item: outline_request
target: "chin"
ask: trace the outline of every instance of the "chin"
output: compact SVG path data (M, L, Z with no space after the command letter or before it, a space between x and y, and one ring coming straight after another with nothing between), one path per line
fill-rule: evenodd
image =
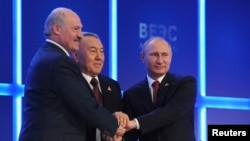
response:
M156 72L157 75L160 76L164 75L166 72Z
M76 47L72 48L72 51L78 51L79 49L79 47Z

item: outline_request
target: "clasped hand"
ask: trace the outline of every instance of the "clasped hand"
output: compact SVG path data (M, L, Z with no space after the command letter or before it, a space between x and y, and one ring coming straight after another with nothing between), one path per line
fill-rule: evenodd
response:
M113 113L113 117L114 115L118 121L119 125L119 127L116 132L116 134L112 137L109 136L105 134L102 134L102 138L106 140L104 141L122 141L122 138L125 133L126 132L132 129L136 128L136 122L134 120L130 120L127 114L126 114L122 112L117 112Z

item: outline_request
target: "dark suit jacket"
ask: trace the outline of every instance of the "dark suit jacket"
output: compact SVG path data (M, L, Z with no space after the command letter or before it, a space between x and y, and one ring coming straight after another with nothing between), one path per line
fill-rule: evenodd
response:
M140 126L140 130L132 130L125 135L126 141L136 141L137 138L140 138L140 141L195 141L194 128L194 113L196 98L196 81L193 77L189 76L183 77L177 76L173 74L168 73L164 78L161 83L159 87L157 98L157 105L153 105L151 97L147 79L143 81L138 83L129 89L124 92L124 111L128 114L131 119L137 118Z
M116 81L103 75L98 75L98 77L101 88L103 100L103 106L112 113L116 112L117 111L122 111L122 104L121 93L121 89L119 83ZM88 127L87 130L87 141L96 141L95 138L96 135L95 134L96 128L92 127ZM91 89L90 86L89 88ZM94 98L94 93L93 96Z
M87 123L110 135L114 135L118 126L117 120L111 115L109 111L98 105L96 100L92 96L83 77L78 77L82 75L77 64L58 47L52 43L46 42L45 46L39 49L31 61L27 74L25 85L25 95L24 93L25 103L23 117L23 123L19 139L19 141L85 141Z

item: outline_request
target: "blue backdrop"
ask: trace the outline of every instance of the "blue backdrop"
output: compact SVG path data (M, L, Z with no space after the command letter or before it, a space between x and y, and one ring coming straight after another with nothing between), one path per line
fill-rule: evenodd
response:
M15 103L16 89L8 86L16 86L15 77L15 73L20 69L22 81L24 83L27 68L32 57L36 51L44 42L43 25L46 18L53 8L61 6L70 8L77 12L81 18L83 23L83 30L95 32L100 36L104 44L106 60L102 73L109 76L112 68L117 70L117 78L123 90L126 89L138 81L145 78L145 69L139 58L140 48L141 44L147 39L152 36L162 36L172 44L173 50L173 60L170 71L174 73L186 75L192 75L198 80L198 92L196 120L196 128L197 140L206 140L206 127L202 124L250 124L250 89L249 85L250 75L250 54L250 16L250 1L246 0L229 1L227 0L211 0L207 1L203 0L192 1L172 0L140 0L136 1L132 0L77 0L73 1L69 0L57 1L59 0L25 1L21 2L22 14L21 19L22 23L21 30L21 56L21 68L17 68L14 59L17 55L14 55L16 41L14 37L18 34L14 27L18 24L13 16L15 10L14 6L18 0L11 1L0 1L0 8L1 28L0 37L2 44L0 48L0 129L0 141L16 141L16 136L14 132L17 122L16 119ZM111 21L116 19L110 16L111 2L117 2L116 9L117 21ZM117 65L112 63L110 50L117 47ZM112 38L110 35L110 31L117 33L117 45L111 45ZM205 2L204 13L201 12L199 8L203 6L202 2ZM110 26L111 22L116 23L117 28ZM204 76L201 75L201 65L204 69ZM200 54L202 49L206 54ZM205 114L200 111L205 109ZM202 20L200 14L204 15ZM204 24L204 29L200 27Z

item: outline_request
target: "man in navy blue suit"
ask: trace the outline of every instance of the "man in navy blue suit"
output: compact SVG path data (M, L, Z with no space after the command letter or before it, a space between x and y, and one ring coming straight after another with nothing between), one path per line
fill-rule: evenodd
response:
M90 32L83 32L83 36L80 42L79 50L77 52L73 53L74 60L78 63L81 70L82 74L86 81L89 85L89 89L94 89L94 88L91 83L93 78L97 79L98 84L98 88L100 92L98 97L97 98L97 100L99 96L101 101L100 103L102 106L106 108L112 113L119 116L123 116L123 119L129 120L127 115L121 113L122 109L122 105L121 90L120 86L118 82L108 77L101 74L100 74L102 70L104 64L105 56L104 47L101 40L97 34ZM120 136L116 136L112 138L108 136L105 137L107 138L102 138L102 136L99 130L93 127L89 126L87 129L87 141L94 141L109 140L109 139L113 141L116 140L120 140L123 138ZM126 120L123 126L126 126ZM95 99L95 96L93 92L93 96Z
M34 56L29 66L25 83L25 91L24 96L25 100L22 129L20 134L19 141L86 141L86 130L87 124L97 128L102 132L112 137L116 134L122 136L126 130L118 125L118 120L107 110L98 104L96 100L92 96L87 84L83 77L78 77L82 75L78 66L70 56L71 53L77 51L79 48L79 43L82 37L82 24L78 15L70 9L61 7L53 10L47 18L44 27L44 33L46 37L45 45L38 50Z
M164 39L160 37L152 37L144 43L142 48L141 57L142 62L144 63L147 71L147 75L145 79L139 82L124 92L124 110L133 121L134 122L129 122L129 128L133 129L125 134L126 141L135 141L138 139L141 141L195 141L194 126L194 114L196 98L196 81L194 77L190 76L179 76L169 72L169 70L172 58L172 51L169 43Z

